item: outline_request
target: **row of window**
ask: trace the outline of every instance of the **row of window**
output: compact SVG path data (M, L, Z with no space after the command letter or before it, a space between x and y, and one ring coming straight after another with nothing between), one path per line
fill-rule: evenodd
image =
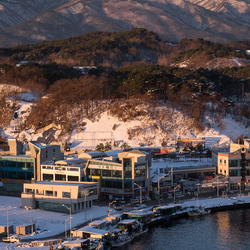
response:
M55 174L55 178L54 180L53 174L43 174L43 180L46 181L50 180L55 181L53 180L62 181L66 181L67 177L68 179L68 181L74 181L79 182L79 176L73 176L67 175L69 176L59 174Z
M241 176L241 169L234 170L230 169L229 172L229 176Z
M239 160L229 160L229 167L240 167L241 165L241 159L237 159ZM220 159L220 164L224 163L222 164L226 165L227 164L227 160L224 160ZM246 160L246 166L250 166L250 160Z
M2 160L4 161L0 161L0 167L12 168L16 168L33 169L34 163L32 162L25 162L21 161L23 162L12 161L8 161Z
M72 171L79 172L80 170L80 168L72 167L67 167L69 168L63 167L59 167L49 166L51 165L45 166L43 164L42 169L53 170L55 167L55 170L66 171Z
M24 171L20 172L22 171L19 169L18 170L20 171L5 171L2 169L0 169L0 178L7 179L13 179L26 180L30 180L32 179L34 174L33 173L33 172Z
M89 161L89 165L93 165L106 166L117 167L121 167L120 164L118 165L104 162L100 161L101 162L94 161L90 160L92 161Z
M100 176L112 178L122 178L122 171L116 170L110 170L94 169L89 169L88 168L87 173L90 177L93 176Z

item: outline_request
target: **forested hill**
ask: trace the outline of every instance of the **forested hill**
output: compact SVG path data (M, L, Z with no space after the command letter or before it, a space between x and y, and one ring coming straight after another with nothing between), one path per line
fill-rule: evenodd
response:
M209 125L204 124L209 113L214 117L214 122L219 124L223 115L231 114L235 119L241 119L248 125L250 116L249 105L244 101L243 94L250 91L250 71L249 56L245 53L249 46L249 42L238 42L225 44L213 43L202 39L190 40L185 39L177 43L171 43L161 40L157 34L143 29L135 29L125 32L95 32L76 37L53 41L43 42L31 45L24 45L0 49L0 83L5 86L5 91L1 93L0 114L0 125L7 126L11 119L17 107L17 102L10 102L9 98L17 93L10 88L14 85L37 94L38 99L26 119L21 125L21 131L32 127L37 129L45 126L53 122L65 122L69 131L73 123L77 127L83 118L94 119L99 116L101 112L108 110L115 116L124 121L138 119L142 116L154 117L161 124L156 127L162 127L164 114L156 110L156 106L163 105L180 111L187 117L191 118L193 125L202 130ZM74 66L97 66L86 75L82 75ZM17 68L16 64L24 60L29 61ZM39 98L46 95L46 102ZM141 109L140 104L146 105Z
M198 68L202 67L205 68L210 67L209 63L217 58L225 58L229 59L235 57L246 59L250 59L246 54L246 50L250 49L250 42L246 41L240 42L241 41L223 44L215 43L201 39L191 40L193 39L183 39L181 42L173 43L160 39L157 33L152 32L145 29L136 28L125 32L92 32L80 36L59 40L51 41L47 41L29 45L23 45L7 48L0 48L0 63L5 63L14 64L22 60L26 60L43 63L54 62L71 66L80 65L88 65L118 67L125 66L138 62L153 63L167 66L180 63L186 60L187 67ZM223 63L218 67L229 66L234 66L232 63L227 65L227 61ZM242 61L242 65L249 63Z

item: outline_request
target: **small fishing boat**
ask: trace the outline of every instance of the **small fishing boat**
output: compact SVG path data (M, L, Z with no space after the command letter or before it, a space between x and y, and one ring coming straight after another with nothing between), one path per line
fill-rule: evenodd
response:
M200 206L200 207L193 208L193 209L188 211L187 214L188 212L188 216L192 217L197 216L209 214L211 211L211 210Z

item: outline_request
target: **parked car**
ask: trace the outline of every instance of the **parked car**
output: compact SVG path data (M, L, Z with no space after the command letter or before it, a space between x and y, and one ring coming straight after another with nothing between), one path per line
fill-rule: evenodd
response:
M2 239L3 242L10 243L17 243L21 240L16 236L8 236L10 237L6 237Z
M136 204L134 207L135 210L138 210L148 207L144 204Z

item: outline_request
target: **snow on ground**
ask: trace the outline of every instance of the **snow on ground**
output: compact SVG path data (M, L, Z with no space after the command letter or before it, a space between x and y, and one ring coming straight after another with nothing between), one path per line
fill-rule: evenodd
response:
M39 228L41 233L27 236L22 239L39 239L47 237L51 237L58 234L65 232L65 220L67 220L67 229L70 229L69 214L53 212L41 210L32 209L28 210L21 208L21 198L4 196L0 196L0 225L7 225L7 209L8 213L9 225L14 225L14 232L17 225L31 224L32 219L36 228ZM72 214L71 222L72 224L72 228L82 224L86 222L99 217L108 215L108 207L93 206L93 207L86 210L86 221L85 218L85 211L74 214ZM112 211L116 213L118 211Z

